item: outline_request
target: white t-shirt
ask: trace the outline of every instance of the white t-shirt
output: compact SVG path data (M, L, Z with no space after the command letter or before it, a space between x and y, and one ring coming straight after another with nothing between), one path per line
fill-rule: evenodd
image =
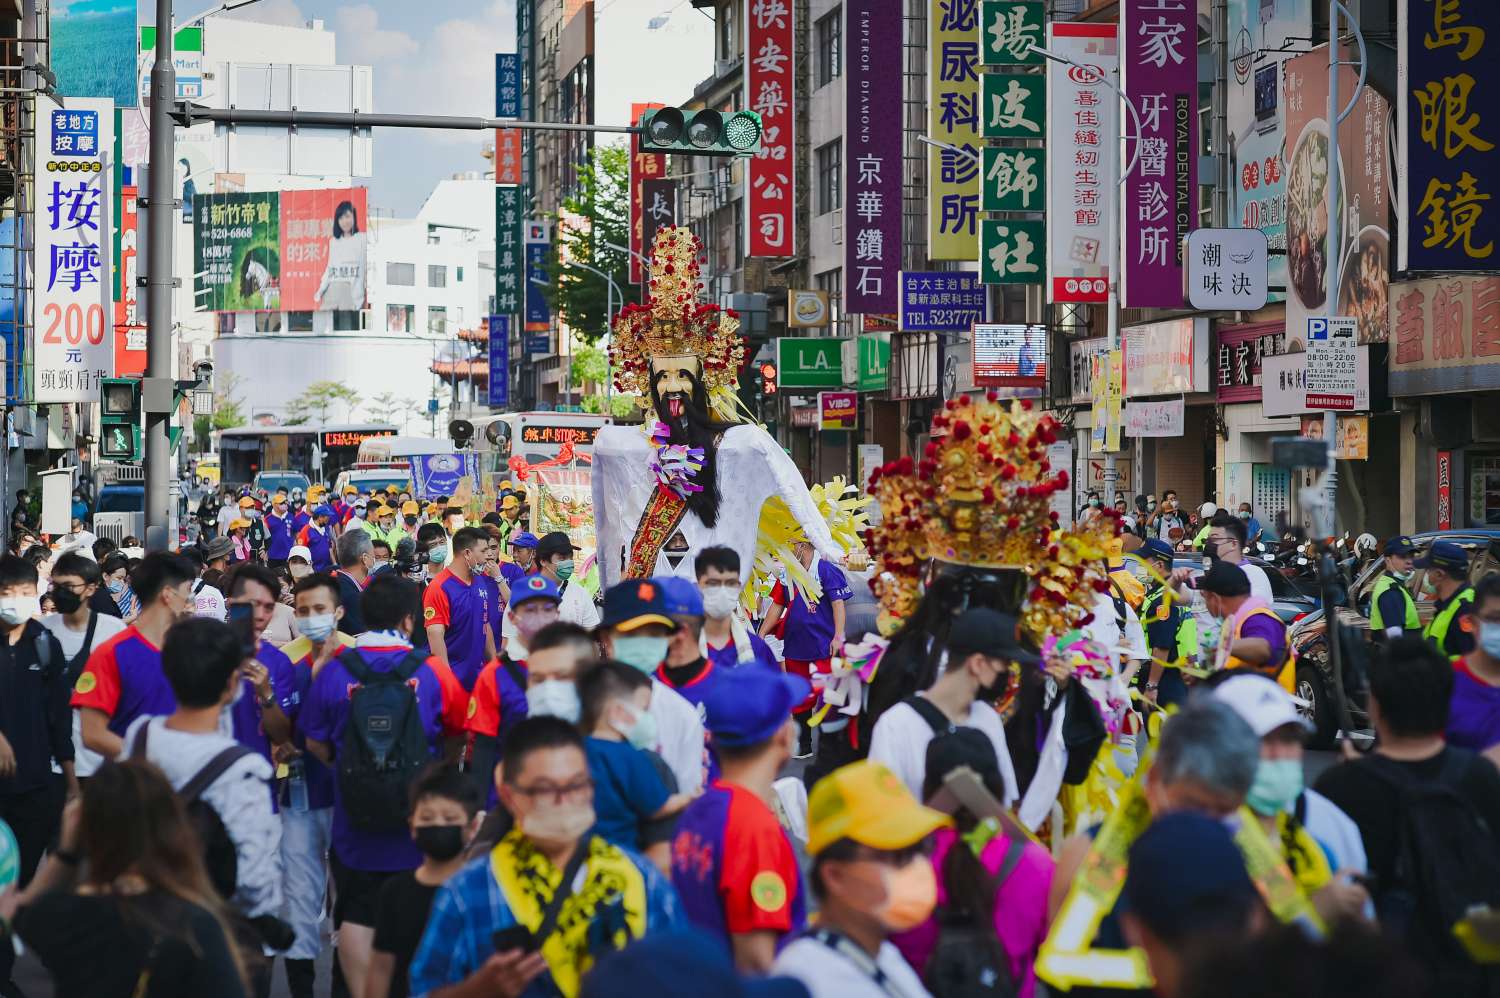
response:
M218 532L220 536L228 536L229 524L240 517L240 512L237 502L223 504L220 509L217 519Z
M704 781L706 741L704 725L696 708L676 691L653 678L651 699L648 710L656 719L658 732L658 751L676 778L679 792L692 793L702 786Z
M1262 600L1269 605L1273 600L1273 592L1266 572L1262 567L1245 562L1239 565L1246 575L1251 585L1251 597Z
M62 614L54 613L41 618L40 623L57 638L65 657L70 660L77 656L83 649L83 644L87 629L76 631L69 629ZM84 746L81 733L80 711L73 709L72 736L75 754L75 776L82 777L91 776L104 761L102 756ZM96 621L93 642L89 650L98 647L123 630L127 625L118 617L95 613Z
M922 799L926 750L934 735L931 725L911 706L903 702L888 709L877 721L871 737L869 758L885 765L908 787L917 799ZM1005 798L1001 803L1008 806L1018 798L1017 783L999 714L987 704L974 702L965 725L983 732L994 745L1005 787Z
M878 983L866 967L857 964L846 956L813 938L803 937L787 945L776 958L771 969L771 975L791 977L801 982L808 990L812 998L932 998L918 976L894 945L888 941L883 942L874 963L884 980Z
M210 617L222 621L227 619L227 607L222 593L215 587L204 583L201 579L193 583L193 595L195 606L194 612L196 616Z

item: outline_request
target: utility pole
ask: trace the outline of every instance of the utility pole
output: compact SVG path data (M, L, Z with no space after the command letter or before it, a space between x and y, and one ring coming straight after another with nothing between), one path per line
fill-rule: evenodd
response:
M176 97L176 76L173 61L173 0L156 0L156 45L151 77L149 197L146 208L149 228L147 342L147 370L142 389L144 451L146 546L148 551L168 550L176 540L167 536L172 517L169 483L172 476L168 429L172 407L174 383L172 376L172 308L176 282L173 265L174 212L178 205L173 188L175 129L171 115Z

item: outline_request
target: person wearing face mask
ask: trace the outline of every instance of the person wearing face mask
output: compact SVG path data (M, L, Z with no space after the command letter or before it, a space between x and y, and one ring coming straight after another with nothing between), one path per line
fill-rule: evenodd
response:
M594 824L593 789L582 737L573 726L555 717L533 717L517 725L506 742L504 759L496 774L497 792L517 823L482 861L471 862L439 889L410 970L412 993L426 995L577 995L583 977L597 961L634 940L681 924L680 906L672 887L646 860L589 832Z
M370 536L365 530L348 530L340 536L336 547L339 565L334 575L339 587L340 604L345 608L341 628L347 635L356 636L366 630L362 615L358 611L359 597L369 582L374 564L374 549Z
M479 795L472 782L450 765L435 763L414 781L409 793L410 811L408 822L412 838L424 857L418 869L398 875L382 888L376 907L376 924L367 985L363 998L405 998L409 994L408 979L411 961L419 945L437 890L465 865L464 847L477 831L482 815Z
M806 925L806 906L801 875L790 839L776 817L774 781L791 757L796 738L791 709L807 696L810 686L802 677L760 669L728 670L704 703L712 747L723 770L681 814L672 848L672 876L691 924L724 940L741 972L766 973L782 943Z
M80 711L83 744L106 758L118 757L125 746L121 736L137 716L169 714L176 708L176 700L162 670L160 649L170 625L195 615L191 587L197 576L195 564L183 556L165 552L148 553L131 575L131 586L142 608L133 622L111 640L95 648L74 685L71 705Z
M888 937L924 923L932 913L937 899L937 885L932 866L922 851L922 844L934 831L952 824L948 816L920 804L896 776L879 763L867 760L844 766L820 780L809 795L809 852L814 859L809 879L820 906L818 927L783 949L770 971L800 980L815 998L887 998L894 993L911 998L927 998L930 992Z
M1399 535L1389 539L1383 547L1384 568L1371 593L1369 626L1375 641L1381 641L1420 634L1422 626L1415 602L1406 584L1413 572L1415 546L1407 535Z
M1196 581L1209 615L1221 622L1214 666L1215 671L1244 669L1253 671L1281 683L1284 688L1291 688L1293 663L1285 625L1265 601L1252 595L1250 581L1241 567L1225 561L1218 561Z
M274 568L286 563L294 541L289 512L288 497L286 493L278 492L271 498L271 510L262 521L266 534L266 557L269 564Z
M670 608L663 588L655 580L628 580L610 588L605 593L601 623L596 633L605 654L652 676L668 657L672 636L679 626L669 613ZM656 748L672 771L680 790L691 794L704 784L704 725L697 709L685 697L653 678L649 709L657 719L658 739Z
M727 546L716 545L704 548L695 556L694 570L702 600L704 613L701 636L702 654L716 667L726 668L757 662L772 668L780 668L775 655L763 639L748 628L736 613L743 587L739 554Z
M1445 736L1449 744L1481 753L1500 743L1500 574L1490 574L1476 586L1472 620L1477 626L1478 636L1473 650L1454 661L1454 684Z
M1041 659L1018 642L1016 618L988 608L972 608L956 617L949 632L945 665L932 687L891 707L877 720L871 737L869 759L882 763L899 777L914 796L922 791L925 778L925 751L934 736L958 727L976 728L986 735L994 746L1004 783L1004 805L1011 805L1019 793L1000 715L989 705L1005 693L1012 663L1023 667L1039 665Z
M1357 882L1367 874L1366 852L1357 825L1325 796L1303 786L1303 740L1313 728L1298 712L1290 694L1261 676L1232 676L1215 687L1212 695L1235 710L1261 739L1260 759L1246 802L1295 877L1298 884L1325 922L1362 917L1370 900L1367 891Z
M1434 541L1426 553L1415 561L1415 567L1425 569L1424 591L1434 599L1434 614L1421 634L1442 653L1450 658L1466 655L1475 647L1473 615L1475 589L1468 582L1469 556L1462 546L1450 541Z
M287 562L288 573L294 582L313 574L312 561L311 551L304 545L295 545L289 551Z
M82 673L92 652L126 628L119 616L109 616L95 611L91 605L94 595L101 590L102 572L97 562L76 552L61 555L52 571L50 591L58 612L42 618L41 623L57 638L67 665L67 685L70 689ZM91 775L104 760L82 744L81 718L75 709L72 714L75 774L81 781Z
M523 530L514 530L507 537L510 560L500 563L500 571L507 584L513 586L520 580L534 571L538 539L535 535Z
M485 664L496 657L497 642L486 615L485 589L477 582L476 571L483 562L487 536L476 528L462 528L453 535L451 542L452 555L442 571L427 585L423 598L423 621L432 655L451 668L465 690L472 690L479 674Z
M804 539L793 542L793 551L806 577L818 581L822 594L816 598L787 573L771 589L772 605L759 629L761 637L778 632L783 638L783 657L785 671L809 678L830 672L832 657L841 653L845 638L846 604L852 594L842 569L819 556L813 544ZM796 710L800 724L798 758L809 756L812 751L812 728L806 722L814 704L810 698ZM782 631L775 630L784 617Z
M534 560L538 573L547 576L557 583L562 599L559 609L560 618L588 629L599 625L600 615L591 595L582 584L572 584L575 565L574 558L578 550L566 533L555 531L538 538Z
M1238 516L1246 525L1247 545L1256 543L1260 540L1263 529L1259 520L1255 516L1250 502L1242 502L1239 507Z
M334 566L333 547L334 533L330 522L335 516L333 509L326 505L319 505L313 512L313 518L301 528L296 538L298 546L306 547L310 553L310 562L314 571L330 571Z

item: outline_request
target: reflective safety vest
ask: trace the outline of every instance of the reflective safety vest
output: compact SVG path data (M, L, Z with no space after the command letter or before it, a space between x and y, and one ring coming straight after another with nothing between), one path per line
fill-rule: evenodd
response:
M1423 637L1433 642L1437 649L1446 653L1446 641L1451 625L1464 605L1474 603L1475 592L1472 586L1465 585L1429 623L1423 631Z
M1405 631L1412 632L1421 630L1421 625L1414 599L1402 581L1387 571L1381 575L1374 588L1372 595L1370 619L1370 629L1376 633L1384 632L1389 626L1396 626L1394 622L1388 623L1384 621L1380 608L1380 598L1387 591L1393 588L1397 589L1402 595L1405 606L1404 620L1400 625Z
M1244 623L1255 616L1268 616L1284 628L1284 624L1275 612L1263 606L1242 609L1232 621L1226 621L1220 634L1219 660L1223 669L1249 669L1271 678L1289 692L1295 692L1295 656L1288 640L1281 660L1262 665L1241 660L1231 654L1230 649L1235 641L1239 640Z

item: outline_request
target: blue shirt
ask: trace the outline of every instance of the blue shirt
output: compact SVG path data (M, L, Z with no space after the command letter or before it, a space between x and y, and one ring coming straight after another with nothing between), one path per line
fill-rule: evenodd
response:
M708 645L707 658L718 668L733 668L739 665L737 648L732 641L719 648ZM780 664L772 651L763 639L754 633L748 633L748 638L755 657L754 662L780 671Z
M494 952L493 933L518 924L491 869L491 858L488 854L471 861L437 890L421 941L411 963L410 994L421 997L437 989L461 982L476 972ZM643 877L646 899L646 934L682 926L683 918L677 893L654 865L629 849L624 852ZM549 973L543 973L522 992L523 998L551 998L560 994Z
M235 740L262 755L268 762L272 761L269 741L264 732L254 689L249 680L242 680L242 693L231 706L232 727ZM294 716L300 699L297 694L295 675L290 660L274 646L262 639L256 654L256 660L267 669L273 693L282 711L290 718Z
M427 585L423 600L423 626L440 625L445 627L444 642L448 662L464 690L472 690L485 662L486 604L484 588L477 582L482 576L475 575L472 582L464 582L446 568Z
M626 849L637 849L640 839L639 826L662 807L669 795L667 788L646 754L625 742L616 742L589 736L584 739L591 777L594 784L595 833L613 844Z
M292 524L288 516L277 515L273 512L266 515L263 519L267 535L267 558L272 561L286 561L294 540L294 532Z
M785 617L783 655L787 659L801 661L818 661L830 658L829 648L835 632L832 605L834 601L847 601L852 594L842 570L819 557L815 564L817 577L822 587L822 597L809 608L802 595L789 580L778 582L772 591L772 599L785 608Z

